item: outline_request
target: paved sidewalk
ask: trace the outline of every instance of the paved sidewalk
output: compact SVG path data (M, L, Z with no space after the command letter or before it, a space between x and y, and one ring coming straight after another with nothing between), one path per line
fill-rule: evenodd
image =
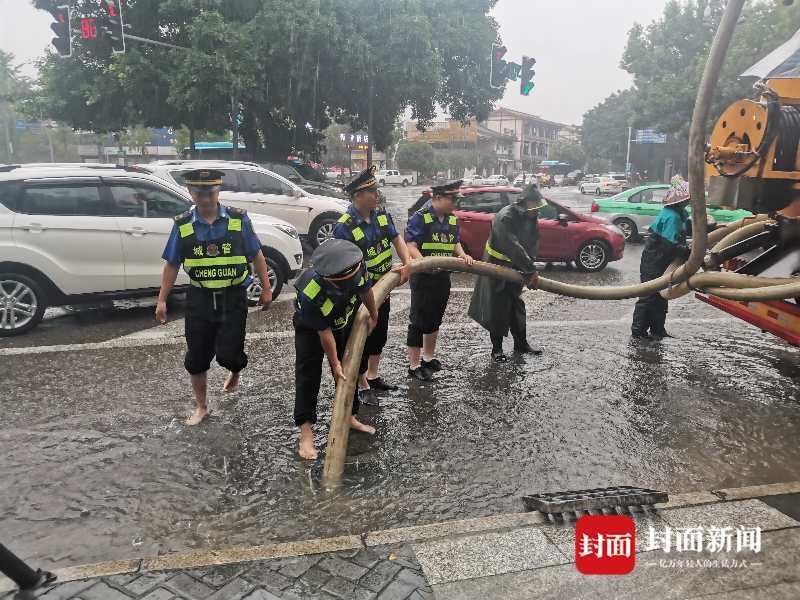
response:
M636 552L637 568L627 576L582 576L574 566L574 522L550 522L538 513L518 513L326 539L113 562L58 570L59 584L36 592L0 592L0 600L186 600L365 599L398 600L518 598L586 600L620 598L658 600L665 598L731 600L800 598L800 482L677 495L656 511L632 513L637 523L637 549L647 549L649 525L656 529L698 527L761 528L761 551L677 553L665 548Z

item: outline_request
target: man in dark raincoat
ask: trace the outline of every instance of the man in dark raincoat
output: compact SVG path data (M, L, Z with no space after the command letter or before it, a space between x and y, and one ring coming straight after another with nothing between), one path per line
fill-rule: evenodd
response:
M672 178L672 187L665 200L664 206L649 228L649 235L642 253L640 265L640 277L642 282L650 281L663 275L670 263L677 258L688 258L689 252L686 241L690 220L686 207L690 200L688 185L679 175ZM665 323L668 310L668 301L657 293L639 299L636 303L631 330L633 337L641 339L653 339L660 340L666 337L672 337L665 331Z
M538 247L538 212L546 203L536 184L530 184L522 192L515 203L505 207L498 212L493 222L489 239L484 250L484 260L491 263L512 268L522 273L529 288L534 289L538 282L538 274L534 263ZM526 338L526 318L525 305L521 297L523 284L499 280L485 276L478 276L469 309L468 315L489 331L492 344L492 358L500 363L508 360L503 351L503 339L510 331L514 340L514 352L540 355L542 351L531 347Z

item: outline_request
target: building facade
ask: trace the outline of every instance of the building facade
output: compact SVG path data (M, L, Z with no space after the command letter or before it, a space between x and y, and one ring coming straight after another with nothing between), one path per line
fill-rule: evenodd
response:
M502 161L498 166L498 172L505 174L510 174L523 171L532 172L536 170L536 165L549 158L550 146L559 140L561 131L568 127L564 124L547 120L534 115L501 107L491 112L486 122L482 123L486 128L512 140L509 144L510 153L507 160Z

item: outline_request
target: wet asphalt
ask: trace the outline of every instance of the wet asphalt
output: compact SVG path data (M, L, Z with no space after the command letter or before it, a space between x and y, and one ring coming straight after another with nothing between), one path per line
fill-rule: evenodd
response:
M800 479L800 363L797 350L688 296L671 303L667 326L677 338L661 343L632 343L628 332L634 301L591 302L526 291L529 338L546 351L541 358L515 358L504 366L489 362L489 337L465 316L473 278L454 274L453 292L442 330L439 356L446 368L431 385L407 380L404 345L410 296L406 287L393 293L390 338L381 373L401 389L381 397L381 407L363 407L362 416L379 430L374 438L353 433L344 486L330 493L319 486L320 462L312 464L296 459L292 419L294 355L291 326L291 293L285 292L268 312L252 312L248 323L250 363L237 394L220 394L224 373L217 365L210 372L212 418L201 427L188 429L182 422L193 406L187 377L182 367L182 306L176 301L169 326L157 328L152 319L152 299L119 303L115 306L53 312L37 330L24 337L0 339L2 418L0 422L0 515L2 542L39 566L48 567L197 549L326 536L521 510L522 494L623 484L656 487L672 493ZM628 245L623 259L594 275L555 265L545 276L577 283L605 285L637 282L641 245ZM388 206L400 227L420 188L387 189ZM326 372L320 397L317 442L324 447L334 385ZM569 190L553 190L550 196L578 209L587 210L591 199Z

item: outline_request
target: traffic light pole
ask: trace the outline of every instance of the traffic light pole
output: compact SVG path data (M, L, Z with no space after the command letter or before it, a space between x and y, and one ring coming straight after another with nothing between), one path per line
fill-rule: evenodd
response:
M168 43L150 39L126 33L124 36L125 38L143 43L176 49L191 51L191 48L183 47Z

